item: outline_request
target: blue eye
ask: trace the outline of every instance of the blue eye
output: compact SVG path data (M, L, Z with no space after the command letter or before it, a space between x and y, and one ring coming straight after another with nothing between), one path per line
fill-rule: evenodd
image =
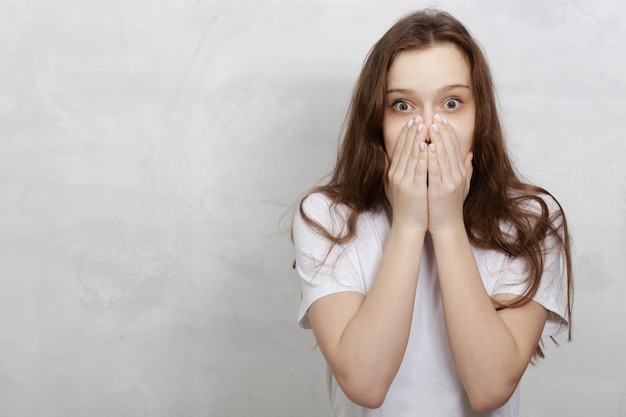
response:
M448 100L444 103L444 107L448 110L454 110L458 108L459 107L461 103L459 99L453 98Z
M413 108L412 107L408 102L404 101L397 101L393 103L392 107L396 110L402 112L406 112L411 110Z

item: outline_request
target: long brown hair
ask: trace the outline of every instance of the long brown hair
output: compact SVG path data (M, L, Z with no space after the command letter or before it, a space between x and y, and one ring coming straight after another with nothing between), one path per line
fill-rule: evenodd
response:
M443 43L452 43L464 54L469 63L476 109L475 128L473 142L473 173L469 193L464 204L464 222L471 243L477 247L501 251L512 257L521 257L527 264L527 291L510 303L498 305L498 309L516 307L527 304L537 292L544 266L545 239L552 236L564 254L567 279L567 314L570 321L568 339L571 339L571 314L573 295L571 253L567 224L562 208L553 196L542 188L522 182L515 171L506 150L503 132L499 121L492 78L485 58L479 46L464 26L452 16L444 12L429 9L408 15L397 22L371 49L355 87L336 164L327 184L315 187L308 194L320 192L331 198L333 205L344 205L350 208L344 235L335 236L306 214L301 201L299 208L303 221L334 244L343 244L354 238L357 220L361 213L384 208L388 203L384 190L385 153L382 129L384 113L388 71L395 57L403 51L424 49ZM541 194L553 200L558 209L551 213ZM511 225L513 233L502 231L502 224ZM539 345L537 351L538 356L544 357Z

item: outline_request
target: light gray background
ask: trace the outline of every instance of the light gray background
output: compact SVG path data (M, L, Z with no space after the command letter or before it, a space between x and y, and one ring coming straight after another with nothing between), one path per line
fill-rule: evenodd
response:
M370 47L399 16L423 6L442 6L464 21L484 46L496 79L504 121L515 160L529 179L552 190L566 209L575 243L576 291L574 343L548 348L548 358L529 370L523 383L521 416L626 416L625 236L626 186L626 3L617 1L386 1L0 0L0 416L96 417L101 416L325 416L328 411L321 360L310 333L295 326L300 291L292 269L287 214L296 200L331 169L353 82Z

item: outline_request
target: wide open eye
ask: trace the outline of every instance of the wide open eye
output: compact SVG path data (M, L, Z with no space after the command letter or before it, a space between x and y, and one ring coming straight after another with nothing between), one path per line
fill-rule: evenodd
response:
M408 102L401 100L397 100L399 101L394 102L392 106L395 110L402 112L412 111L412 107Z
M453 98L445 101L444 106L447 110L453 110L457 109L460 105L461 103L459 99Z

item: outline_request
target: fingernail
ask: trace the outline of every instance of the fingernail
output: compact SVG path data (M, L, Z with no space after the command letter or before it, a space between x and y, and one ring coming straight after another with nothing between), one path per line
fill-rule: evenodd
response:
M418 133L422 132L422 131L424 128L424 124L420 123L418 126Z
M443 124L448 125L448 122L446 118L442 116L438 113L434 116L434 119L438 122Z
M435 133L439 133L439 128L437 124L433 124L432 127L432 128Z
M414 121L414 119L410 119L407 124L408 129L409 128L413 125Z
M420 151L424 151L426 146L425 142L421 142L420 141L419 146Z
M419 114L415 116L415 122L418 123L419 123L421 119L421 114L420 116Z
M432 144L429 144L429 149L433 154L436 150L436 147L434 143L430 143Z

